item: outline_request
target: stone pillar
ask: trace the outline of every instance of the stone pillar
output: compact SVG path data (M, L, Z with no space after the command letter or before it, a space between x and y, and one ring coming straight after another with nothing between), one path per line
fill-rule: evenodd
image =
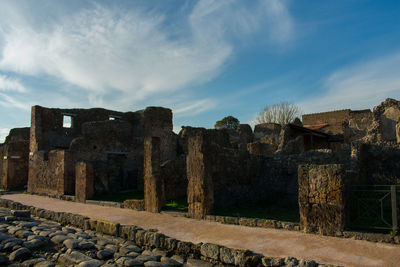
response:
M254 137L253 132L250 126L251 125L245 124L240 124L237 129L237 130L239 133L240 139L240 143L246 144L249 143L253 142Z
M159 212L165 203L164 182L160 174L160 137L147 137L144 142L144 190L145 210L152 212Z
M345 173L343 165L333 164L331 165L300 165L298 169L299 199L300 222L302 229L306 232L315 232L326 235L334 235L343 231L345 223L344 179Z
M76 201L80 202L84 202L88 199L92 198L94 195L94 174L92 164L85 162L77 162L75 166L75 193Z
M187 171L188 185L188 214L190 218L202 219L206 217L212 210L214 202L214 194L212 178L212 164L218 164L212 160L213 153L209 145L206 140L206 134L203 134L199 136L191 136L188 141Z
M399 120L396 124L396 137L397 143L400 143L400 122Z

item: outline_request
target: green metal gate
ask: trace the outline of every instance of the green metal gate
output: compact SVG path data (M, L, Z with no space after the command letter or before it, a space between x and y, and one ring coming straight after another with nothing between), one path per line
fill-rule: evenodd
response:
M398 226L400 211L399 213L400 202L400 185L353 185L348 187L347 194L348 221L347 223L349 227L353 229L380 230L391 230L396 234L398 231Z

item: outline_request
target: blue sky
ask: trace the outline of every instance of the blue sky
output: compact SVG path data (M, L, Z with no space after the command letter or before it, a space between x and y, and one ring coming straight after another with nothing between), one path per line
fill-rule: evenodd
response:
M400 99L400 1L339 0L333 1L255 0L251 1L213 0L188 1L180 0L87 1L77 0L44 1L0 0L0 142L11 128L30 126L30 106L35 105L66 108L78 107L82 108L101 107L123 111L134 111L150 106L163 106L173 109L175 131L184 125L212 128L215 121L229 115L235 116L243 123L251 123L264 106L282 101L289 101L298 104L304 113L316 112L347 108L357 109L372 108L388 97Z

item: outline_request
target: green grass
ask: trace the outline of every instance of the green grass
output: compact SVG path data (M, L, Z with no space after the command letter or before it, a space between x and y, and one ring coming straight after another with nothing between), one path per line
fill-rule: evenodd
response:
M285 202L279 201L279 206L276 202L268 201L262 201L252 205L248 204L242 205L238 207L226 208L216 208L213 213L213 215L252 218L270 219L282 221L295 222L299 222L299 211L297 205L291 205Z
M131 191L116 193L108 193L96 195L90 200L106 201L119 202L121 203L128 199L144 199L144 193L141 191L133 190L135 191Z
M187 197L184 197L173 200L169 200L163 208L163 210L169 210L182 211L187 212L188 210L188 208Z

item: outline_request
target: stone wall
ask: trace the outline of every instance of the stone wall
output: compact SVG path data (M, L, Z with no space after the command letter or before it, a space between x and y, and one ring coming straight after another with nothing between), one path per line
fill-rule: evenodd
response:
M396 125L400 120L400 101L393 99L388 98L378 106L374 107L373 112L373 119L371 123L366 136L362 140L362 142L366 143L382 145L394 145L397 143L396 136Z
M357 166L359 173L359 184L400 184L400 149L392 147L381 146L368 144L354 144L358 151Z
M65 194L71 195L75 193L75 177L74 163L72 159L71 154L68 150L51 150L50 152L40 151L30 156L29 167L28 192L52 195L59 196ZM34 176L34 179L30 178Z
M326 235L335 235L342 232L344 229L346 217L344 193L345 175L344 165L301 165L298 170L299 198L300 223L302 228L305 232L315 232Z
M339 163L348 161L339 154L329 150L323 151L310 151L305 153L289 155L254 156L243 150L225 147L212 142L214 133L211 129L200 135L189 138L189 151L187 159L189 217L202 218L213 212L213 208L223 208L237 206L246 203L255 203L263 199L276 197L283 198L292 203L294 208L296 208L298 195L297 168L299 164L324 163Z
M164 184L165 196L165 200L172 200L183 197L187 196L187 189L188 183L186 171L186 155L182 155L174 160L169 160L162 163L160 167L161 175L162 180L163 178Z
M329 124L325 127L321 131L331 134L343 134L342 123L349 120L351 109L346 109L344 110L333 111L311 114L306 114L302 115L302 121L305 126L310 125Z
M30 143L31 161L29 174L30 186L27 191L39 193L46 193L45 186L41 189L43 185L55 183L48 180L58 180L53 171L55 163L49 163L51 151L63 150L68 151L73 166L80 161L87 161L92 163L93 167L95 193L114 192L132 189L143 190L143 145L145 136L157 136L161 138L161 160L175 159L178 145L177 137L172 131L172 113L170 109L155 107L150 107L140 111L124 113L110 110L100 109L51 109L38 106L33 106L32 111L32 125L30 135ZM63 193L74 193L75 177L75 171L73 167L71 172L65 172L66 186ZM63 125L63 117L68 115L71 119L71 126ZM56 190L54 186L50 186L48 190L53 190L52 193L62 194L61 190Z
M0 188L9 190L16 189L22 189L27 184L28 174L29 141L29 128L16 128L11 130L9 134L6 138L5 143L0 145Z

